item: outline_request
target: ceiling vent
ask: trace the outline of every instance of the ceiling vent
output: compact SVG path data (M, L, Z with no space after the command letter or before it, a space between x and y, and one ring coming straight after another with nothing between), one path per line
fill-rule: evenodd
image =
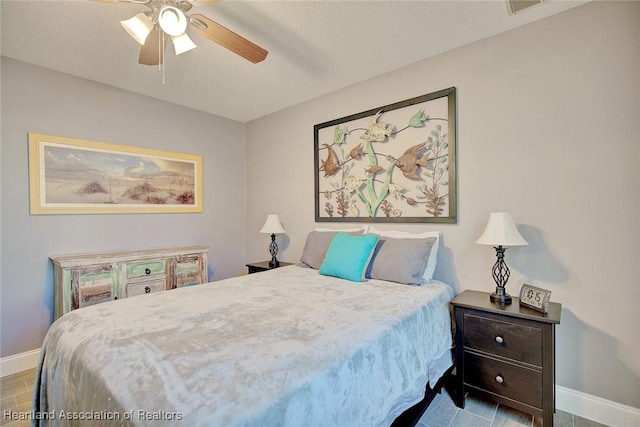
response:
M542 3L542 0L508 0L509 9L513 15L523 10L536 5Z

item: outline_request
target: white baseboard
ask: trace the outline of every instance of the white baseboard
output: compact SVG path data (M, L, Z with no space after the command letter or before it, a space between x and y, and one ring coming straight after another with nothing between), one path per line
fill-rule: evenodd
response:
M640 426L640 409L624 405L595 396L571 389L560 386L556 386L556 409L566 412L613 427L636 427Z
M613 427L640 427L640 409L631 407L561 386L556 386L556 409L566 412ZM2 377L36 367L39 359L40 349L30 351L6 357L0 359L0 373Z
M18 354L0 358L0 377L2 377L26 370L34 368L37 366L40 352L40 348L37 349Z

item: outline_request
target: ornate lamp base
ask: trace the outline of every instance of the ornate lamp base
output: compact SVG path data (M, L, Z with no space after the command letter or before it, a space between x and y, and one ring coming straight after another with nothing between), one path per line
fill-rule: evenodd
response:
M278 248L277 244L275 240L275 234L271 234L271 242L269 247L270 253L272 257L271 261L269 263L269 267L271 268L275 268L279 267L279 262L277 259Z
M495 303L504 304L512 304L512 298L505 290L505 286L511 273L504 260L505 247L501 246L495 247L497 260L492 269L492 275L496 284L496 291L490 295L490 301Z
M496 287L496 291L494 293L490 294L490 301L494 303L505 304L511 304L512 302L512 297L507 293L505 291L504 287Z

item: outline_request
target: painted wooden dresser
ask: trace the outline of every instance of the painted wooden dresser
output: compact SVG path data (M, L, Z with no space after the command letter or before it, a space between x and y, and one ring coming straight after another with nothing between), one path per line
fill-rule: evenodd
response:
M204 246L188 246L114 252L105 252L62 255L50 257L54 267L54 279L55 319L72 310L103 302L208 282L207 261L208 248Z

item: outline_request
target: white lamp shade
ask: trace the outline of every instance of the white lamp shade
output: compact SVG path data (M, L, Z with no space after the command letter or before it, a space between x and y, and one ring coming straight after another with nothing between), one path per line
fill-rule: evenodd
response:
M485 245L500 246L519 246L528 245L528 243L519 233L513 221L511 214L502 212L498 213L491 213L485 230L476 243Z
M187 27L187 21L183 12L175 7L171 6L163 6L158 13L158 23L164 32L171 36L178 36L184 33Z
M196 45L185 32L181 35L172 37L172 40L174 47L176 55L179 55L190 50L195 49Z
M282 234L286 233L277 214L269 214L264 225L260 231L260 233L275 234Z
M146 39L149 34L153 28L153 23L147 15L143 13L139 13L131 18L127 20L120 22L124 28L139 44L144 45Z

